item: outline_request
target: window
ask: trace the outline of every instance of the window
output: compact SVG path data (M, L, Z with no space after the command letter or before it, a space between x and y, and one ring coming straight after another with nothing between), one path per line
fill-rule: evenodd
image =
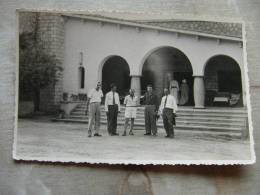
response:
M80 89L84 89L85 85L84 86L85 82L85 68L83 67L79 67L79 85Z

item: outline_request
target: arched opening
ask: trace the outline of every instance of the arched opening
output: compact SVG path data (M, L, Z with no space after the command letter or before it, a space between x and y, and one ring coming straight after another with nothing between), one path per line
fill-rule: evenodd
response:
M178 101L180 105L194 105L193 94L193 72L191 64L189 60L183 52L173 47L165 46L166 47L161 47L154 50L148 55L144 62L142 72L142 77L141 82L142 94L145 91L148 84L152 84L156 94L160 97L163 95L163 88L169 88L170 84L169 84L171 80L176 80L179 86L178 97ZM182 94L184 94L183 82L184 78L186 81L186 86L185 91L187 90L186 94L187 97L185 101L179 100L182 98Z
M105 60L102 70L102 89L104 94L110 91L110 84L113 83L117 85L117 90L120 96L124 96L126 94L130 87L130 71L129 66L126 60L123 58L119 56L111 56Z
M232 58L228 56L224 55L218 55L209 59L205 66L204 73L204 78L206 94L205 103L206 106L243 106L242 84L241 75L241 71L238 63Z
M79 87L80 89L84 89L85 87L85 68L83 67L79 67L78 71L79 69Z

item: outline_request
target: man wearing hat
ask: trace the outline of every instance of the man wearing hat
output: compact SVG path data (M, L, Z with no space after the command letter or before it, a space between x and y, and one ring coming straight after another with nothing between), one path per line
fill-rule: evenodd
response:
M152 84L147 86L147 91L144 97L145 109L144 113L145 117L145 125L146 133L143 135L152 135L156 136L157 134L156 118L157 118L159 104L158 102L158 98L153 92Z
M118 135L119 135L117 132L117 118L118 114L120 111L120 105L119 96L117 92L116 93L117 88L115 84L111 84L110 87L111 87L111 91L106 94L105 101L105 110L107 114L108 124L108 131L109 135L113 136Z

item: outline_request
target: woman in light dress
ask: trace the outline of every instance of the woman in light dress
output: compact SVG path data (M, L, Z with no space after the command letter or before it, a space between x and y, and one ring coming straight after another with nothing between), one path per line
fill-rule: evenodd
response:
M189 98L189 87L185 78L184 80L183 78L182 83L180 87L180 94L179 105L184 105L188 102Z
M170 94L174 96L177 104L178 104L179 100L179 86L178 81L174 80L174 78L172 74L171 76L172 78L169 82L169 88Z

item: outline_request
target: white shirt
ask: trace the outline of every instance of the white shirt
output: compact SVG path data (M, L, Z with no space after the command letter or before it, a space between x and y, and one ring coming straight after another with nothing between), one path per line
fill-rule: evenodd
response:
M101 102L101 98L103 97L103 93L101 89L98 90L98 91L95 89L93 89L89 91L88 98L90 98L90 103L97 102Z
M124 105L125 103L126 107L130 107L137 106L137 97L135 96L133 96L133 98L129 95L127 95L124 100Z
M113 105L113 92L111 91L107 93L105 99L105 110L107 113L108 109L108 105ZM120 111L120 105L119 96L117 92L114 92L115 104L119 105L118 106L118 111Z
M173 113L177 113L176 112L178 109L176 102L176 100L174 96L170 94L169 94L167 98L167 101L165 105L166 96L163 96L161 102L159 110L160 110L160 112L161 114L164 108L168 108L173 109Z

